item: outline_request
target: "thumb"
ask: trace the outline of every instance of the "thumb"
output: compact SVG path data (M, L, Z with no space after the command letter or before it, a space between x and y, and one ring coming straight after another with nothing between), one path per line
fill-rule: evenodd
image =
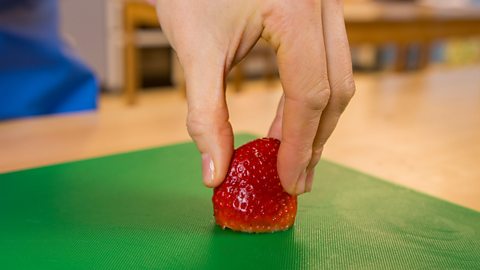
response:
M206 61L201 61L201 59L189 59L188 63L185 67L185 72L187 87L188 113L187 122L188 132L195 143L202 156L202 167L204 184L209 187L217 187L223 180L227 172L233 152L233 133L229 118L228 110L225 98L225 78L224 65L221 60L217 62L210 57L205 57Z

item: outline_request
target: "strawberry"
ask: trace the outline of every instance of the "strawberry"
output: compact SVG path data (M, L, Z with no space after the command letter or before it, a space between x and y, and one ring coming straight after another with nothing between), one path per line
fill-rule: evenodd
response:
M281 185L277 170L277 157L280 141L272 138L265 138L255 140L244 145L235 150L226 179L219 186L214 189L213 201L216 223L224 229L229 228L235 231L239 231L253 233L281 231L290 228L295 220L297 208L297 198L286 193Z

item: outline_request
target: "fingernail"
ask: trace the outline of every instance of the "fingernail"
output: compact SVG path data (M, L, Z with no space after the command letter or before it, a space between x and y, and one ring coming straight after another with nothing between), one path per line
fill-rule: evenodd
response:
M296 188L296 192L294 192L298 195L305 193L306 185L305 187L306 183L307 173L305 169L301 174L298 180L297 181Z
M210 187L214 186L213 185L214 176L215 168L214 163L209 154L205 153L206 154L202 154L202 166L203 180L205 184L206 185Z

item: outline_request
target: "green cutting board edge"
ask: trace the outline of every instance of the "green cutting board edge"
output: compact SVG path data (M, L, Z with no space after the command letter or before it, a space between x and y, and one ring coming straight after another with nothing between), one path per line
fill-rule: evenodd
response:
M201 185L200 158L192 143L181 144L44 167L0 175L0 269L319 269L324 268L347 269L439 269L480 269L480 213L400 187L327 161L319 162L313 192L300 197L297 221L294 227L288 231L269 234L247 234L225 231L214 225L211 197L212 191ZM236 137L237 145L253 139L252 135L243 134Z

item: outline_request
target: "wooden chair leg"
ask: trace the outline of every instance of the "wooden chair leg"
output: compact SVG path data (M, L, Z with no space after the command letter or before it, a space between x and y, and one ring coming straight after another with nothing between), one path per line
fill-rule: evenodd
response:
M274 86L276 82L277 77L276 70L276 66L275 55L268 52L266 52L264 57L267 64L268 74L267 72L266 78L267 86Z
M125 42L125 64L124 73L125 96L127 105L133 105L136 101L136 93L138 85L138 54L137 50L135 46L134 34L135 30L135 22L130 10L127 5L125 8L125 16L124 14L125 22L124 26Z
M406 71L407 66L408 50L408 45L406 44L399 44L395 47L397 47L397 50L395 62L395 70L398 72L402 72Z
M172 68L171 79L173 85L179 92L184 97L186 97L186 83L182 68L175 52L172 49L171 58L171 64Z
M186 82L184 78L183 78L178 82L178 86L177 86L181 94L185 99L187 94L186 91L187 91Z
M137 61L136 50L133 45L127 45L126 51L125 66L125 73L124 77L125 79L125 90L126 102L128 105L132 105L136 103L137 92L138 70Z
M235 90L236 92L240 92L242 89L245 76L244 75L243 64L239 62L234 70L234 84Z
M431 53L431 44L428 42L422 42L420 45L420 51L418 67L420 69L425 69L428 65L430 61Z

